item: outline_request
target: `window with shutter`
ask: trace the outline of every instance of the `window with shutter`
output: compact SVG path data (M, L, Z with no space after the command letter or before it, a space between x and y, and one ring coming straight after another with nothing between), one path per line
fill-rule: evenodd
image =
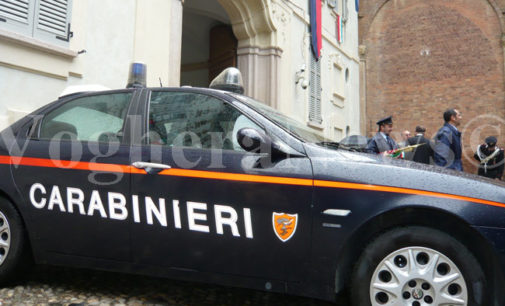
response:
M316 122L321 123L322 123L322 119L321 98L321 93L322 89L321 80L321 61L316 61L316 80L317 84L316 91L316 98L317 96L316 102L317 100L316 107Z
M314 91L315 85L314 87L315 81L315 61L313 56L311 52L310 69L310 85L309 83L310 89L309 87L310 92L309 97L309 121L312 122L314 121L316 111L315 110L316 98L315 89Z
M67 47L71 36L70 27L71 10L72 0L0 0L0 28L15 32L47 42L53 44Z
M313 54L311 52L310 71L310 88L309 111L309 121L318 124L322 123L321 104L321 62L316 60Z
M0 0L0 27L8 30L20 33L24 35L31 35L32 30L31 25L33 18L33 4L28 0Z
M70 0L38 0L36 12L36 19L34 27L34 37L44 40L57 39L52 42L61 45L67 45L70 37L70 14L69 5Z
M28 7L29 7L28 1L18 0L13 0L9 1L5 0L0 0L0 11L2 15L7 18L21 22L27 24L28 22L28 15L29 11Z

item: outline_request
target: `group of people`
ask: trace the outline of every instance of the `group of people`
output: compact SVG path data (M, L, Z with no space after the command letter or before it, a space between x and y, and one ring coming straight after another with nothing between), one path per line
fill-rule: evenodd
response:
M416 136L410 137L410 131L402 131L402 140L398 145L390 135L393 129L392 115L377 121L378 131L368 142L366 149L368 153L384 154L392 156L400 156L406 159L421 163L430 164L432 159L435 165L463 172L462 157L461 132L458 130L462 117L461 113L456 109L448 109L443 114L444 124L437 132L432 140L425 138L426 129L422 126L417 126L415 130ZM485 139L485 143L478 146L473 157L479 162L478 175L500 180L503 174L504 168L504 150L497 146L497 140L495 136L490 136Z

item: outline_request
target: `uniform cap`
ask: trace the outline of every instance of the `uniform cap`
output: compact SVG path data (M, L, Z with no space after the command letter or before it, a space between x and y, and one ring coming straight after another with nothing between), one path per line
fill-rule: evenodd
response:
M486 144L490 145L488 146L493 146L495 145L497 141L496 137L492 136L490 136L485 139Z
M388 116L388 117L383 118L376 122L376 124L380 126L381 125L386 124L390 124L394 123L392 121L392 116Z

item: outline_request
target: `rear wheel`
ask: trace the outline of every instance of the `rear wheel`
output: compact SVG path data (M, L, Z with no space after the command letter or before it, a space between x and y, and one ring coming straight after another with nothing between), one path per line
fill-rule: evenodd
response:
M483 271L473 255L458 241L444 232L424 227L413 226L394 229L383 234L368 245L358 262L353 275L351 292L353 304L361 306L366 305L380 306L387 305L403 305L414 306L437 305L487 305L483 300L485 296L485 279Z
M0 198L0 283L4 283L13 279L14 273L29 263L26 250L26 239L23 224L20 216L11 203L5 199Z

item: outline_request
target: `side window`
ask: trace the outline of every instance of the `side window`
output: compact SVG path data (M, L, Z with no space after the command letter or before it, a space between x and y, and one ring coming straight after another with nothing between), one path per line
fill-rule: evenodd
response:
M131 93L117 93L79 98L75 100L68 102L46 115L43 119L40 130L40 139L75 139L81 141L90 141L107 142L112 140L116 140L120 137L128 107L131 97Z
M243 151L236 139L236 134L241 128L248 127L263 130L259 126L231 106L216 98L200 94L172 92L152 92L149 111L149 143L171 146Z

